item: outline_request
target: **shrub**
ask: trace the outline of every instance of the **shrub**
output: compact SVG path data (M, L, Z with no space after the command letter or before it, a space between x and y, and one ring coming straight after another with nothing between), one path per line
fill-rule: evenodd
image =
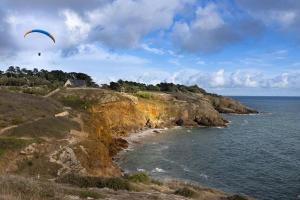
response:
M136 94L136 96L141 98L148 99L152 99L153 95L151 93L147 92L138 91Z
M128 181L124 179L120 178L107 178L103 180L98 183L102 183L99 185L99 184L96 185L100 188L103 187L101 188L105 187L116 190L130 190L130 185Z
M61 100L64 105L70 107L77 109L81 109L86 110L90 108L91 106L97 102L97 100L93 99L81 98L78 96L74 95L70 95L70 96L63 97Z
M190 198L198 196L197 195L197 193L193 190L187 187L182 187L184 188L181 188L177 190L176 190L174 194Z
M133 173L135 174L127 175L129 176L127 177L129 181L130 179L130 181L138 183L138 182L145 183L149 183L150 181L150 179L148 175L144 172L139 172L137 173Z

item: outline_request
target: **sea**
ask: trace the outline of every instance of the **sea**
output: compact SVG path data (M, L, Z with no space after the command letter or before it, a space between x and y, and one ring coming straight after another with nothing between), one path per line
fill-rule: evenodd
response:
M126 172L145 171L153 177L159 179L177 179L197 183L203 186L216 188L227 192L243 194L262 200L300 200L300 97L231 97L258 111L261 114L249 115L243 115L225 114L224 117L231 122L227 128L176 128L168 130L162 133L144 137L141 143L135 144L126 151L121 153L118 163Z

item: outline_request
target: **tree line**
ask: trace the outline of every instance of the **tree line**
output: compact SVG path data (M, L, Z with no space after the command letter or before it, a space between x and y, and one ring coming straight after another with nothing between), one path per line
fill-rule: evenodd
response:
M0 71L0 86L26 86L30 87L43 86L47 86L50 88L55 88L63 86L68 79L79 80L85 80L87 87L99 87L93 80L90 76L84 73L70 72L65 72L61 70L55 70L49 71L44 69L38 70L36 67L32 70L15 66L11 66L5 71ZM138 83L133 81L118 80L117 82L111 82L108 84L103 84L100 88L108 89L121 92L134 93L140 91L151 91L174 92L183 92L202 93L206 94L206 91L196 85L188 86L183 85L179 84L169 83L163 82L155 85L151 84Z
M21 68L17 66L11 66L5 71L0 71L0 86L27 86L31 87L38 86L43 86L58 87L63 86L65 82L69 79L73 79L84 80L88 87L96 87L98 86L89 75L83 73L71 72L64 72L61 70L55 70L49 71L44 69L38 70L36 67L32 70L24 68Z
M143 83L139 83L131 81L118 80L117 82L112 82L111 81L109 85L105 84L101 86L103 87L101 88L114 90L116 91L123 92L134 93L138 91L152 91L173 92L182 92L186 93L188 92L197 93L201 93L206 94L206 91L196 85L189 86L181 85L182 84L167 83L163 82L155 85L151 84L148 85Z

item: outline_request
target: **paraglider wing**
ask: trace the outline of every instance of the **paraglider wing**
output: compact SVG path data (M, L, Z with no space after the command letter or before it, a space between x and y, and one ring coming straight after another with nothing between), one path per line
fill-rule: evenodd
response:
M34 29L29 31L24 34L24 39L28 34L33 33L40 33L45 35L52 39L52 40L55 44L55 39L53 35L52 36L49 32L39 29Z

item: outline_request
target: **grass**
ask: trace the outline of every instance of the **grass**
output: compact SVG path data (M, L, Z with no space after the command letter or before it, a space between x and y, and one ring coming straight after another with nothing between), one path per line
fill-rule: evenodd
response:
M7 135L17 137L37 137L35 138L42 137L47 137L62 138L72 129L80 130L80 126L77 123L66 118L62 118L48 117L49 118L44 118L34 122L25 124L21 124L20 126L13 129L6 131Z
M177 189L174 193L174 194L190 198L196 197L197 195L197 193L193 190L187 187L182 187L184 188Z
M19 139L11 137L10 138L2 137L4 138L0 138L0 156L2 156L6 151L11 150L18 150L33 142L32 140L27 140Z
M54 182L36 180L19 176L13 176L0 176L0 199L11 200L53 200L66 199L66 195L77 196L82 199L87 199L88 197L96 199L104 198L104 195L96 191L90 189L86 189L71 187L64 185L53 183Z
M15 118L11 120L11 124L14 125L18 125L24 122L24 121L21 116L16 116Z
M34 119L43 117L47 116L51 116L62 111L62 105L54 100L44 98L32 95L20 93L10 92L6 90L0 89L0 127L2 128L7 127L13 125L17 125L22 123L31 121Z
M138 91L139 92L135 93L136 96L141 98L148 99L152 99L153 97L153 95L152 94L148 92Z

